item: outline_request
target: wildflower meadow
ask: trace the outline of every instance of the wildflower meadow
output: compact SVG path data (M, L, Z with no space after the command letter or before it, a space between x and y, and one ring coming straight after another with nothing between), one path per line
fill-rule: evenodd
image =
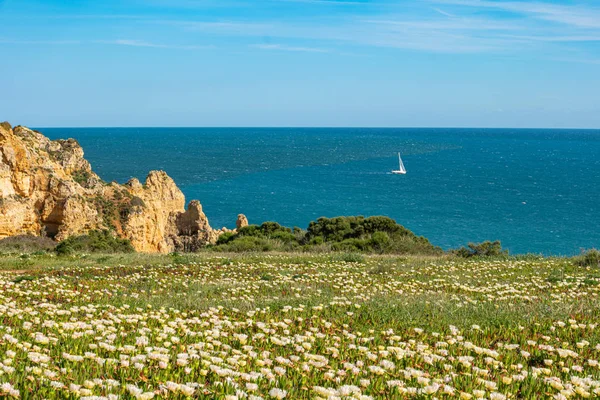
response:
M19 269L3 266L0 272L0 398L31 399L394 399L543 399L591 398L600 396L600 331L598 314L600 275L595 269L575 266L570 259L529 257L494 260L461 260L449 257L435 258L368 257L351 261L329 256L296 256L274 255L218 257L202 255L195 257L168 257L152 262L108 257L36 260L34 255Z

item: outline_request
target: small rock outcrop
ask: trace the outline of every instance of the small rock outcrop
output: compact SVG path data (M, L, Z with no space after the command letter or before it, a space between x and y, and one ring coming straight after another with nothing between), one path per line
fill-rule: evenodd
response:
M129 239L136 250L144 252L164 252L194 250L209 243L215 243L222 230L215 230L211 228L199 202L195 200L190 202L186 211L184 195L171 178L163 171L151 171L143 184L135 178L123 185L103 182L93 171L88 161L84 159L83 148L73 139L52 141L38 132L21 126L13 128L7 123L0 123L0 238L17 235L28 234L51 237L58 241L95 229L113 229L118 236Z
M248 221L247 217L243 214L239 214L237 218L236 225L236 229L239 229L248 226Z

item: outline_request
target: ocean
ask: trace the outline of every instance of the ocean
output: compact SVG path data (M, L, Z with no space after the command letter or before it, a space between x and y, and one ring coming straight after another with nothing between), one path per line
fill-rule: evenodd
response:
M144 178L150 170L165 170L176 182L188 200L199 199L213 227L234 227L237 214L244 213L252 224L275 220L283 225L306 228L310 221L322 216L357 215L386 215L445 249L486 240L499 240L512 253L536 253L548 255L573 255L585 248L600 247L600 130L450 129L310 128L36 128L52 139L73 137L80 142L94 170L105 180L123 183L132 177ZM389 172L398 167L397 152L401 152L408 174L394 176Z

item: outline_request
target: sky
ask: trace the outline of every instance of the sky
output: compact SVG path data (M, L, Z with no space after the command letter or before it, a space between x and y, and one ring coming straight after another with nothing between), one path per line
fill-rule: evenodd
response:
M299 126L600 128L600 0L529 1L483 0L125 0L0 0L0 89L0 120L37 127L136 126Z

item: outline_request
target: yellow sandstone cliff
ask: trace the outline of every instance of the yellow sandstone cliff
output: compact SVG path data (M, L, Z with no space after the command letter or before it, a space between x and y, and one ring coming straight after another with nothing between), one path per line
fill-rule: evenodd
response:
M184 195L171 178L163 171L151 171L143 185L135 178L123 185L103 182L92 170L89 162L85 160L82 147L73 139L52 141L38 132L19 126L13 128L6 122L0 124L0 238L22 234L45 235L59 241L73 235L83 234L92 229L113 229L118 236L129 239L137 251L152 252L192 251L209 243L214 243L225 229L215 230L211 228L199 202L194 200L186 208Z

